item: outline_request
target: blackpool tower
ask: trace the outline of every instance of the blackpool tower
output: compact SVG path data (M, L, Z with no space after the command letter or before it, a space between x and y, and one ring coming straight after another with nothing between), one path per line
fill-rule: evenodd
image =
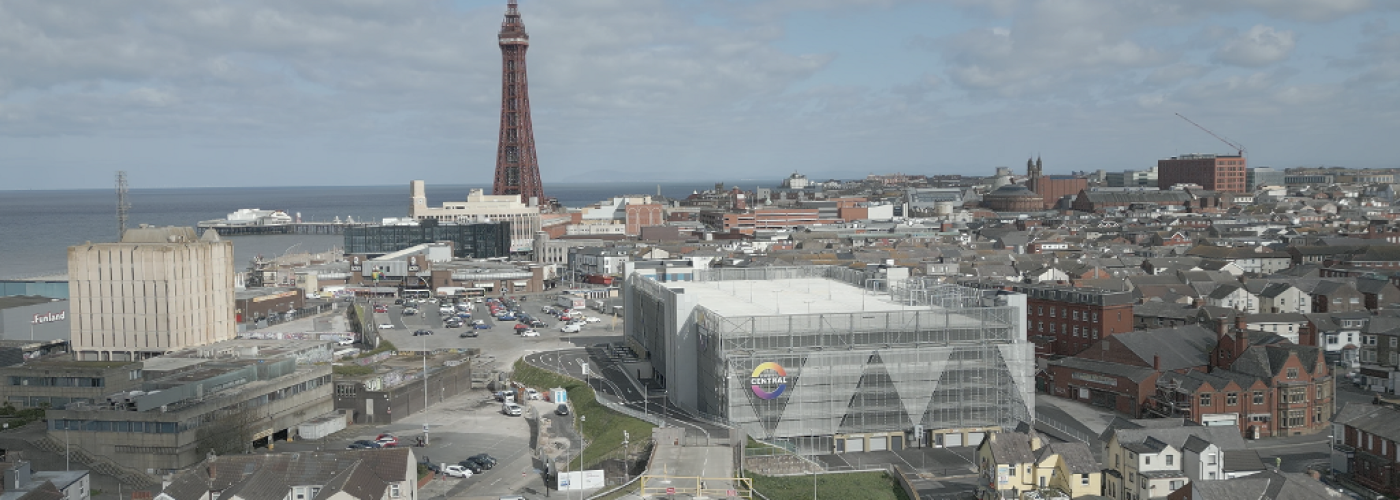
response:
M502 102L497 156L493 189L493 195L519 195L524 203L537 206L545 202L536 154L528 94L528 84L526 68L526 54L529 44L528 37L515 0L509 0L507 10L498 38L503 59L502 76Z

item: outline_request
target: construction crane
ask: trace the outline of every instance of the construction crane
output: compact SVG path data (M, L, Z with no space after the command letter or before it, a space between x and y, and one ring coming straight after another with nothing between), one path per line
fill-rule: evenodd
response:
M1228 145L1236 150L1239 156L1244 157L1247 151L1243 145L1228 139L1217 134L1179 113L1174 113L1179 117L1191 124L1211 135L1213 137Z

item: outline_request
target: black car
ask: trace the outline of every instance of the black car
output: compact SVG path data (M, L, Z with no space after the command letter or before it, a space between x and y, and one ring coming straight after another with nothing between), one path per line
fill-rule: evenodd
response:
M404 304L404 300L402 299L397 299L394 301L394 305L402 305Z
M422 330L418 330L413 333L413 336L424 336L433 335L433 331L424 329Z
M478 474L482 473L485 469L479 464L475 461L468 459L469 460L464 460L458 463L460 466L469 470L474 474Z
M485 453L482 453L468 458L467 460L475 462L484 469L489 470L493 468L497 463L496 459Z
M568 406L565 404L559 404L555 410L556 415L565 416L570 414Z

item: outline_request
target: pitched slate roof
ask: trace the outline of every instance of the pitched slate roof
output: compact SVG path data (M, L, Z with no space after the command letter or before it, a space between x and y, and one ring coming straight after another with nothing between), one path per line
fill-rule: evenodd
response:
M1265 467L1259 455L1257 450L1242 449L1240 450L1233 450L1223 455L1222 465L1225 472L1230 473L1257 471L1264 471Z
M1045 446L1039 451L1043 456L1048 453L1058 454L1065 463L1071 474L1095 474L1103 469L1086 443L1074 441L1061 443L1052 443Z
M1280 473L1273 470L1266 471L1248 476L1225 480L1201 481L1193 481L1185 487L1192 488L1191 497L1196 500L1234 500L1247 499L1270 500L1308 500L1329 499L1346 500L1347 496L1330 488L1306 475L1293 473Z
M65 497L64 493L55 486L52 481L47 481L20 496L15 500L63 500Z
M219 492L221 498L251 500L283 500L292 486L340 484L339 489L363 500L378 500L391 483L413 478L415 471L409 471L411 452L407 447L374 450L354 450L323 452L300 452L260 455L234 455L213 457L177 476L163 493L179 500L194 500L209 491Z
M1226 452L1245 448L1245 443L1238 429L1232 426L1183 426L1181 427L1161 428L1117 429L1115 433L1120 444L1137 443L1143 443L1151 439L1171 446L1177 449L1183 449L1189 437L1196 436L1215 445Z
M1302 365L1302 370L1312 375L1322 354L1320 349L1316 347L1291 344L1275 344L1271 345L1254 345L1248 348L1232 364L1229 370L1266 379L1272 379L1283 371L1283 366L1291 356L1297 356Z
M1340 423L1393 441L1400 440L1400 411L1389 407L1366 404L1349 403L1333 417L1333 423Z
M1174 370L1204 366L1208 363L1209 350L1215 346L1215 333L1196 325L1188 325L1172 328L1137 331L1115 335L1111 337L1131 351L1148 366L1152 364L1154 355L1160 356L1160 366L1162 370Z
M994 461L998 464L1022 464L1035 462L1035 456L1030 447L1028 435L1015 433L993 433L984 443L990 448Z
M1079 371L1119 376L1130 380L1136 383L1144 380L1154 373L1153 369L1105 361L1070 356L1048 361L1049 366L1062 366Z

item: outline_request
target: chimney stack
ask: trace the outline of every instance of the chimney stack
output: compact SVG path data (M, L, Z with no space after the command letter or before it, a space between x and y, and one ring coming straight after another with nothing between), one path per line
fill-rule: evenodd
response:
M1161 371L1160 362L1160 356L1155 354L1153 356L1153 367L1154 371Z
M1242 331L1246 329L1247 325L1246 316L1242 313L1235 315L1235 328Z

